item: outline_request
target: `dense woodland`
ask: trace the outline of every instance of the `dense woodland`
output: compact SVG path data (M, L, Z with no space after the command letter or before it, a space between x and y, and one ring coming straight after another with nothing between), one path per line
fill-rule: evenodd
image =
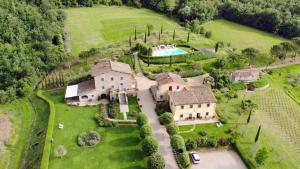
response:
M92 6L95 4L116 5L124 5L122 4L138 7L146 7L157 11L162 12L180 19L183 23L188 23L187 21L199 20L201 22L209 21L215 18L222 18L246 25L283 36L283 37L290 38L300 36L300 0L57 0L56 4L60 7Z
M54 68L66 57L64 50L63 37L63 23L66 17L62 10L57 10L55 5L50 3L48 0L28 2L17 0L2 0L0 3L0 103L2 103L13 100L17 97L27 95L34 87L34 85L43 74Z

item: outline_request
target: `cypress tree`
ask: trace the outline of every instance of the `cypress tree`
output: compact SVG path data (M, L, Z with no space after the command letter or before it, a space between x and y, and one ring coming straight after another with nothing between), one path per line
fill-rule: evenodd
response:
M161 32L160 32L162 35L163 31L163 23L161 26Z
M188 32L187 43L189 43L190 35L190 31Z
M58 75L57 77L57 73L55 73L55 79L57 88L58 87L60 87Z
M255 139L255 144L258 140L260 135L261 125L260 125L257 132Z
M159 42L161 38L161 33L159 31Z
M247 122L248 125L251 119L252 111L253 110L251 110L248 117Z
M131 34L129 37L129 47L131 48L132 47Z
M175 40L175 36L176 34L174 29L173 36L173 42Z
M217 54L219 47L219 42L217 42L215 46L215 51Z
M147 35L145 31L144 43L146 44L147 42Z
M171 68L172 66L172 56L170 54L169 59L170 63L169 64Z
M135 42L137 39L137 31L135 26Z

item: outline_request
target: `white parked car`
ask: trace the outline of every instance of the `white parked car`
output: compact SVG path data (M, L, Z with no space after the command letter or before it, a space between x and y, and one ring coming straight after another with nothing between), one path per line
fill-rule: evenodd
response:
M192 162L195 164L199 164L200 162L200 157L198 153L194 152L190 152L189 154Z

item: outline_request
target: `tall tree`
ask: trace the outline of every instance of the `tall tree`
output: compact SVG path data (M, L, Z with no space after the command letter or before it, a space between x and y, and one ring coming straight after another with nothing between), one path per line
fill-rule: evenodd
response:
M144 42L145 43L147 43L147 33L145 31Z
M187 43L189 43L190 37L190 30L188 33L187 39Z
M163 34L163 24L161 25L161 29L160 33Z
M215 46L215 53L217 53L219 48L219 42L217 42Z
M129 47L131 48L132 47L131 34L129 37Z
M174 29L173 36L173 42L175 39L176 33Z
M135 26L134 35L135 35L134 38L136 42L137 39L137 30Z
M147 24L148 38L150 36L151 32L154 28L152 24Z
M255 144L258 140L260 135L261 128L261 125L260 125L257 132L255 139Z

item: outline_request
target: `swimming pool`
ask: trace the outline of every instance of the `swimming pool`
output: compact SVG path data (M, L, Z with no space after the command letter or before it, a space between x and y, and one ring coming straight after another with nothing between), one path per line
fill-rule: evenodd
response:
M187 52L181 49L177 48L172 48L174 49L168 49L158 50L154 50L152 54L152 56L170 56L177 55L186 54Z

